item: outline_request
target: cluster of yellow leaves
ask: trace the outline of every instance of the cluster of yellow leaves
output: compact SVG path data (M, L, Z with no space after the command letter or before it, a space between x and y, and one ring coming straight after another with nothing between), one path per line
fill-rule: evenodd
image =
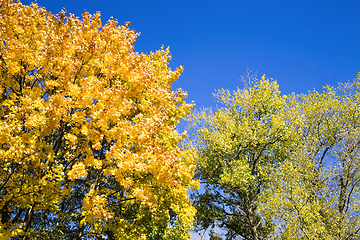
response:
M87 224L91 226L91 234L100 234L106 229L126 232L130 238L132 232L140 232L139 236L147 235L145 227L131 223L127 229L117 229L129 220L119 210L115 215L116 204L122 202L126 205L143 204L139 211L149 211L155 216L164 201L177 215L178 223L186 229L190 228L195 210L190 204L187 194L187 188L197 188L198 183L193 180L194 169L191 159L176 145L186 136L175 131L180 119L189 114L193 104L185 104L186 93L180 89L172 91L172 84L181 75L182 67L173 71L167 67L171 57L167 48L148 54L133 52L138 33L129 29L129 23L119 27L117 21L111 19L102 26L99 13L92 15L84 13L81 20L73 15L66 16L63 10L57 16L34 4L28 6L6 0L0 3L0 161L1 168L0 175L1 198L0 207L3 215L0 231L3 235L30 233L31 223L35 216L50 212L71 216L61 206L68 204L67 199L74 197L77 183L85 187L79 201L83 201L80 229ZM107 223L93 225L103 220ZM165 231L172 231L170 224ZM188 234L184 230L182 234L186 238ZM107 201L111 195L112 202Z

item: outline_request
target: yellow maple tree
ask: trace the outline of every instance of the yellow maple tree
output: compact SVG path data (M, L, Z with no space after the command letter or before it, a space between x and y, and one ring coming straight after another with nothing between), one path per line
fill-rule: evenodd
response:
M9 0L2 0L0 4L0 211L0 236L6 239L43 239L86 239L90 238L103 239L187 239L196 209L190 205L187 193L188 188L197 188L198 184L193 178L194 170L193 163L188 154L177 146L186 135L176 133L176 126L181 118L189 114L193 104L185 104L186 92L180 89L172 91L172 83L177 80L182 71L181 67L173 71L167 66L171 58L168 48L147 54L134 52L135 41L139 34L129 28L129 23L118 27L118 22L112 19L102 25L99 12L93 15L85 12L80 19L63 11L55 15L37 4L25 5Z

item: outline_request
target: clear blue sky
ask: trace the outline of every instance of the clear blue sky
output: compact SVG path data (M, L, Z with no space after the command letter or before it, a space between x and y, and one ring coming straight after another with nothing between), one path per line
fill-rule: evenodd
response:
M63 8L79 17L85 11L92 13L101 11L103 24L112 16L122 24L127 21L131 22L131 28L141 33L135 49L139 52L148 52L160 49L162 45L169 46L173 59L170 66L174 68L180 65L184 65L184 72L174 87L188 91L190 101L195 101L197 108L215 106L212 95L215 89L223 88L232 89L242 85L239 80L240 76L245 73L247 68L257 72L260 77L265 73L267 77L277 80L283 93L287 94L292 92L301 93L314 89L321 90L321 86L328 84L332 85L353 79L360 68L360 0L326 1L305 0L297 1L259 1L255 0L239 1L206 1L186 0L182 1L132 0L123 1L119 0L86 1L68 0L57 1L49 0L37 0L37 4L56 14ZM30 0L23 0L22 4L30 4Z

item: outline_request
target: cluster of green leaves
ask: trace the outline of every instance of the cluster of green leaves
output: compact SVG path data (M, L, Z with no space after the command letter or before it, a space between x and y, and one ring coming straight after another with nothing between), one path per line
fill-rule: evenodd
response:
M351 83L342 84L337 88L325 87L322 93L314 91L301 95L281 95L277 83L264 77L259 80L254 76L248 76L244 89L238 89L232 93L227 90L219 90L215 95L221 105L217 111L205 110L194 113L189 120L189 130L188 147L195 149L194 156L197 167L196 176L201 182L204 189L192 195L193 203L197 210L195 226L199 232L211 229L211 238L242 239L254 240L263 239L356 239L360 233L359 204L360 182L360 76ZM220 234L216 234L214 230L219 230Z

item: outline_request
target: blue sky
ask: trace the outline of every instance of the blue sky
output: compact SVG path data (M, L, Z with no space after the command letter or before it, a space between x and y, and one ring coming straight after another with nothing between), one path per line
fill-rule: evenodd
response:
M240 76L245 73L247 68L258 73L261 78L263 74L278 81L282 93L304 93L315 88L321 91L321 86L328 84L334 86L338 83L353 79L360 70L360 0L328 1L303 0L299 1L260 1L254 0L240 1L205 1L187 0L183 1L107 0L97 1L89 0L85 1L69 0L56 1L48 0L37 0L37 4L56 14L63 8L79 17L85 11L92 13L101 11L103 24L112 16L122 24L128 21L132 22L130 28L142 33L134 50L146 53L160 49L162 45L169 46L173 59L170 65L172 69L183 64L184 72L174 87L182 88L188 92L190 101L195 101L197 108L215 106L212 94L218 88L234 89L243 85L239 80ZM30 4L30 0L23 0L22 4Z

